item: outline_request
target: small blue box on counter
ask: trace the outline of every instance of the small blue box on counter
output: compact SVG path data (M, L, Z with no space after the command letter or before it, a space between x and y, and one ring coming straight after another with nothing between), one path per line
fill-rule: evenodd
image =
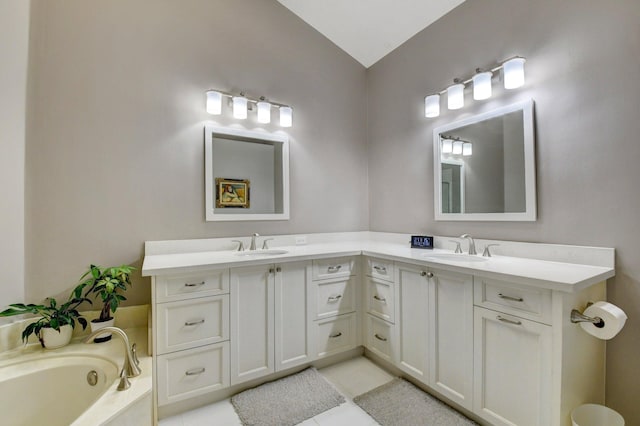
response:
M412 235L411 238L411 248L429 249L433 249L433 237L431 236Z

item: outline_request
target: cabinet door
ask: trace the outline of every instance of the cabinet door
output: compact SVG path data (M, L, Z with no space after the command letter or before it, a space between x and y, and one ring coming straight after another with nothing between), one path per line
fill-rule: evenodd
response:
M231 381L232 385L269 374L274 372L274 290L273 267L268 265L250 267L232 268L230 276L231 290L230 324L231 358Z
M474 411L493 425L546 426L551 424L550 408L551 394L551 348L552 334L550 326L483 308L475 307L474 392Z
M275 270L275 347L276 371L278 371L298 365L310 362L313 352L308 319L310 315L307 302L309 287L307 283L310 276L307 272L307 266L311 262L293 262L276 265Z
M399 342L396 352L397 364L400 369L426 383L428 379L428 310L429 302L428 282L426 276L426 271L414 265L403 264L397 263L396 268L396 309L398 313L397 330Z
M435 269L431 269L428 274L429 280L429 351L430 369L429 384L439 392L453 401L468 409L472 409L473 381L473 279L471 275Z

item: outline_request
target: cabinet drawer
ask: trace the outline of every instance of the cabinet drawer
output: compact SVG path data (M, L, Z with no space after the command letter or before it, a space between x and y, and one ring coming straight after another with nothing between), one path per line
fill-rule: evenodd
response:
M477 277L474 280L474 303L479 306L494 310L502 311L507 313L547 324L551 324L551 290L537 288L530 286L522 286L496 280Z
M163 355L157 357L157 376L158 404L163 405L224 388L230 385L229 368L229 342L224 342L204 347Z
M394 288L393 283L375 278L367 278L366 295L366 300L367 312L380 318L393 323L395 321L394 306Z
M327 319L320 320L315 323L316 331L316 352L318 358L328 356L351 349L356 347L356 314L352 313Z
M229 292L229 271L227 268L208 271L206 273L155 277L155 297L157 303L222 294Z
M393 261L382 259L376 258L372 258L368 257L366 260L367 275L373 277L389 281L394 281L394 265Z
M343 257L339 258L319 259L312 261L313 280L317 280L338 277L347 277L351 275L355 275L357 272L357 265L355 257Z
M228 295L222 295L198 299L166 303L157 305L157 328L158 332L157 341L157 350L159 354L196 347L227 340L229 333L229 302Z
M393 360L392 345L394 339L393 332L394 325L369 314L366 314L366 333L365 340L367 348L374 353L384 359L390 362Z
M313 283L315 303L315 308L314 319L320 319L330 317L346 313L354 312L356 309L356 290L357 286L355 277L345 279L319 281Z

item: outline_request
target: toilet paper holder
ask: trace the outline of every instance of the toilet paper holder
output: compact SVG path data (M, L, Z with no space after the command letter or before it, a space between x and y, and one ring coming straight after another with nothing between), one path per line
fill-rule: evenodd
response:
M596 328L602 328L605 326L605 322L599 317L590 317L585 315L576 309L572 309L570 316L570 321L573 323L589 322L593 324ZM592 306L593 302L589 302L586 307Z

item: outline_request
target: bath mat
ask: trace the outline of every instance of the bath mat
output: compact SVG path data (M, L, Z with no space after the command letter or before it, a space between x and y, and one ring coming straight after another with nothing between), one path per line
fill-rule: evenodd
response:
M392 381L356 397L353 401L383 426L468 426L477 424L452 408L421 390L412 384L400 378L396 378Z
M244 426L293 426L345 402L344 397L340 394L319 374L315 368L309 368L297 374L244 391L232 397L231 402Z

